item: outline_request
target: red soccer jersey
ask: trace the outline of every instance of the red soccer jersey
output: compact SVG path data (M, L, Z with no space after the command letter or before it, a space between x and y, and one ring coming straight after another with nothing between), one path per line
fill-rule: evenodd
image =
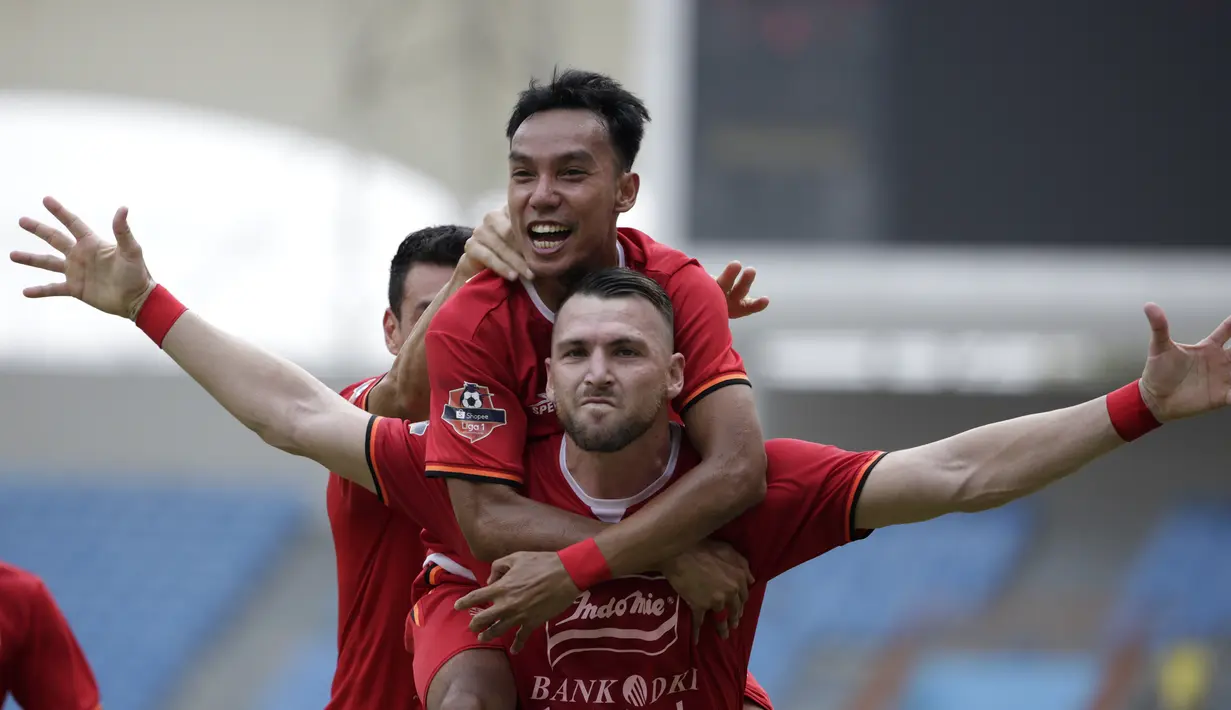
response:
M698 647L690 644L691 614L663 577L653 574L614 579L584 592L569 610L533 634L524 651L512 657L524 710L599 707L622 701L628 706L649 709L738 708L766 582L789 569L868 533L852 529L854 503L865 475L880 457L880 452L851 453L832 447L793 440L767 441L766 499L711 536L728 542L746 558L757 581L751 589L740 627L724 642L708 624ZM597 500L587 496L565 468L561 437L548 440L551 450L536 451L526 464L535 467L526 495L575 513L614 523L634 512L700 461L677 428L673 443L676 450L662 476L638 495L624 500Z
M420 538L421 526L385 505L379 496L331 472L327 490L327 507L336 554L338 593L338 658L328 710L420 709L421 705L412 682L412 657L403 644L403 622L411 607L412 586L426 555ZM364 410L370 389L381 378L372 378L346 387L340 394Z
M98 689L91 669L66 620L48 589L36 575L16 567L0 562L0 707L10 693L23 710L94 710L100 707Z
M374 416L368 428L367 452L368 464L383 500L389 509L422 528L421 540L427 551L425 570L439 574L451 571L454 576L474 581L478 578L486 579L490 566L472 557L464 537L456 520L445 480L438 477L427 477L424 470L429 430L433 428L427 421L411 423L405 420ZM424 575L423 583L433 582ZM415 599L421 590L416 588Z
M487 270L474 278L445 303L431 323L426 339L432 418L442 424L429 429L427 468L428 476L453 477L518 485L523 481L523 454L526 442L562 431L552 403L547 402L545 360L550 354L551 330L555 314L546 308L530 282L510 282ZM679 251L661 245L634 229L619 229L620 264L646 274L662 285L672 300L675 312L675 347L685 358L685 387L673 404L675 411L681 414L711 391L730 384L748 384L742 360L732 346L725 294L699 263Z
M870 532L853 530L853 510L863 480L882 454L878 452L851 453L834 447L793 440L767 441L767 492L765 500L714 534L744 554L756 578L739 629L725 642L708 626L698 647L691 646L691 614L661 575L638 575L612 580L584 592L569 610L533 635L525 650L513 657L523 709L602 707L621 700L632 708L738 708L766 582L776 575ZM525 492L532 499L613 524L634 512L700 461L677 427L673 437L674 452L663 475L637 496L622 500L596 500L586 495L565 468L561 435L532 442L526 450L529 483ZM458 539L443 482L412 474L425 449L423 437L401 421L375 417L370 440L370 465L382 471L384 493L393 508L405 507L406 515L448 528L440 537Z

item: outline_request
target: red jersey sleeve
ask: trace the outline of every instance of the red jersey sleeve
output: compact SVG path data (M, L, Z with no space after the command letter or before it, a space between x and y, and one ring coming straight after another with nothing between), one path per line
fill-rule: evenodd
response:
M94 710L99 707L99 693L96 682L85 656L60 609L46 587L39 580L31 597L29 630L11 690L14 698L24 710Z
M424 466L429 422L409 422L405 420L373 416L369 424L366 453L378 497L393 511L405 517L443 543L457 545L464 540L454 517L452 507L444 481L425 477ZM454 549L467 550L465 546Z
M749 558L756 576L767 580L835 548L868 536L871 530L854 530L853 521L856 501L868 474L883 456L883 452L849 452L835 447L790 439L778 439L766 441L767 465L767 490L765 500L745 514L748 545L758 547Z
M399 419L371 416L368 426L365 453L377 494L381 501L394 511L407 517L422 527L423 514L426 507L424 499L431 494L423 473L426 448L426 422L412 423Z
M492 349L508 348L507 344L480 342L479 338L464 338L439 329L429 331L425 339L430 387L430 410L433 425L428 430L426 470L428 477L444 477L519 486L524 482L522 460L526 437L526 416L517 393L518 385L508 366L497 361L491 354Z
M747 674L747 680L744 694L745 704L751 703L765 710L774 710L772 702L768 694L750 672Z
M715 281L699 264L691 263L680 269L669 278L666 287L674 308L675 330L675 349L685 357L684 388L672 405L680 415L711 392L729 385L750 385L742 359L733 347L725 294Z

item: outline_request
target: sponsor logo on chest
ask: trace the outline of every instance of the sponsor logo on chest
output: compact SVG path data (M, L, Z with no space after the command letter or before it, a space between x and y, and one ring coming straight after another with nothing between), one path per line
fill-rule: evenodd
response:
M698 673L695 667L681 673L657 677L634 674L618 678L584 678L535 676L530 694L531 701L543 701L542 708L550 708L553 704L566 705L610 705L628 708L642 708L654 706L662 701L661 707L672 707L678 710L683 710L686 706L683 698L673 697L698 690Z
M537 395L536 401L529 405L529 410L536 415L555 414L555 403L548 398L547 394L544 392Z
M582 593L568 612L547 624L545 637L548 662L554 668L563 659L579 654L627 654L657 656L667 651L678 641L680 600L663 578L645 575L638 575L613 580Z

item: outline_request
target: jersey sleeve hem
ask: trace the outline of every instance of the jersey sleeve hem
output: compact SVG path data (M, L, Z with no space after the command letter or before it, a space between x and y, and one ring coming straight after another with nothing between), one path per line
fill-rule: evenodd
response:
M425 468L425 475L429 478L450 478L475 482L500 484L517 487L523 485L524 479L520 474L494 469L438 463L428 463Z
M374 455L378 425L382 417L374 415L369 418L365 439L365 456L372 479L375 494L382 503L387 505L384 490L383 479Z
M732 385L742 385L751 386L751 381L744 372L731 372L714 377L706 381L686 397L680 409L681 416L694 405L706 396L724 387Z
M370 393L383 381L387 373L377 377L366 386L354 403L358 407L367 412L367 406Z
M849 496L846 509L846 543L867 538L873 530L858 530L855 525L855 513L859 497L870 473L877 464L883 459L887 452L881 452L870 458L863 466L857 475L857 480Z

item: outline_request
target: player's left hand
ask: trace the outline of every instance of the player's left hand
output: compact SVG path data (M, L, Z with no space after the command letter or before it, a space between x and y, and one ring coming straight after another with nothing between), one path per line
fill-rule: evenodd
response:
M469 629L479 634L480 641L487 642L500 638L516 627L517 633L510 650L515 654L522 649L533 631L567 609L581 593L567 572L556 552L518 552L495 561L487 585L459 599L454 606L458 610L473 609L486 607L472 618Z
M726 295L729 319L736 319L760 313L768 307L770 300L766 297L750 298L748 295L756 277L756 271L754 267L743 268L739 261L731 261L715 279Z
M701 630L707 613L711 612L720 638L729 638L730 631L737 628L749 595L748 589L755 581L746 559L729 544L704 539L700 544L661 564L662 572L671 586L693 611L692 638L694 644L699 643Z
M1161 307L1149 302L1144 309L1152 331L1147 360L1140 384L1143 399L1156 418L1161 422L1193 416L1217 409L1231 404L1231 351L1225 349L1231 337L1231 317L1227 318L1206 338L1194 345L1176 343L1170 338L1168 321Z

